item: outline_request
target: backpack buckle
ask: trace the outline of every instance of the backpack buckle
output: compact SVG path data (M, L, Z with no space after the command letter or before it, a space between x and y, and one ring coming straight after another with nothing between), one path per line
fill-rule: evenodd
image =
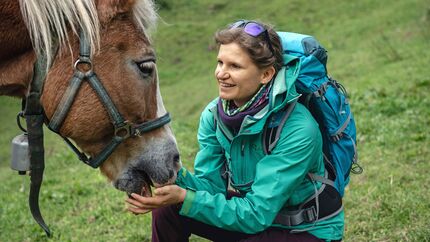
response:
M310 222L314 222L318 217L318 215L316 211L315 206L313 206L311 207L307 209L306 208L303 214L305 222L310 223Z

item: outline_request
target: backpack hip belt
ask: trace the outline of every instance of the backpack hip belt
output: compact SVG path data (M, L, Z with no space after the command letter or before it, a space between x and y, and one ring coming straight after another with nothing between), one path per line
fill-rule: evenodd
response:
M286 207L280 210L273 223L288 226L296 226L305 223L315 223L335 216L343 210L342 198L329 177L327 170L324 177L319 176L312 173L307 174L309 178L312 182L319 181L323 183L320 189L300 205L293 207Z

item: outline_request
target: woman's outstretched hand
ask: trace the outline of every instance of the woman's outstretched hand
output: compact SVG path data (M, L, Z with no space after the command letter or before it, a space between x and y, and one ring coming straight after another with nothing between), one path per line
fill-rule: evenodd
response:
M156 188L153 193L155 195L152 197L144 197L138 194L134 193L130 194L132 198L125 199L128 204L127 210L131 212L136 215L140 214L144 214L149 212L153 209L164 207L166 206L180 203L184 201L186 193L186 190L176 185L169 185L158 188Z

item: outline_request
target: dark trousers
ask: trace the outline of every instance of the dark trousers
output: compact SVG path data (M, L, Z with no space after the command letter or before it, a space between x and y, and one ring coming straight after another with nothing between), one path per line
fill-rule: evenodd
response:
M225 230L212 226L206 224L187 217L179 215L179 206L174 205L158 209L152 211L152 242L188 242L191 234L194 234L212 241L229 242L237 241L260 242L276 242L281 241L304 242L319 242L324 241L306 232L302 233L289 233L289 230L277 228L269 228L262 232L255 234L246 234L238 232L234 232Z

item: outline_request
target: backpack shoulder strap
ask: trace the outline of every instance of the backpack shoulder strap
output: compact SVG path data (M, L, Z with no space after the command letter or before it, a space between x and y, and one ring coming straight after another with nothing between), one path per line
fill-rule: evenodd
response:
M279 112L283 112L283 115L278 125L274 127L269 127L270 118L269 116L269 120L266 124L263 131L263 150L266 155L270 154L276 145L278 141L283 128L287 120L295 106L297 102L297 100L295 100L291 103L286 105L286 108L284 108Z

